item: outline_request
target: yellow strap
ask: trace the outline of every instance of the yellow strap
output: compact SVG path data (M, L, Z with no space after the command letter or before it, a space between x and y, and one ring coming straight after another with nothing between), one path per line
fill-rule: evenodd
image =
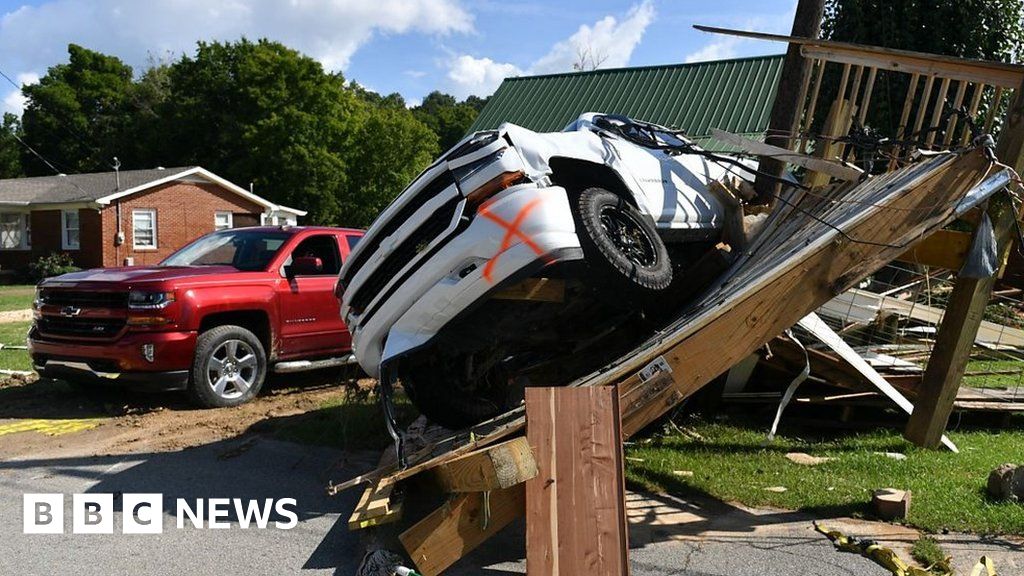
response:
M880 545L851 538L836 530L830 530L823 525L815 522L813 527L831 540L837 549L846 552L857 553L873 561L877 564L885 568L894 576L952 576L952 572L948 567L948 561L925 569L909 565L905 562L891 549ZM970 576L997 576L991 560L983 556ZM983 569L987 570L987 574L982 574Z

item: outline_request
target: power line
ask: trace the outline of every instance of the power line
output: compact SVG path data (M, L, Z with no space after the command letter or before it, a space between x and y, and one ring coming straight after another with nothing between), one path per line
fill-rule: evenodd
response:
M87 142L85 138L77 131L72 127L58 120L57 124L68 134L72 136L81 144L89 150L93 154L101 154L102 150ZM14 80L0 68L0 76L17 89L22 90L23 86ZM100 159L93 166L93 168L101 165L105 165L113 170L114 166Z

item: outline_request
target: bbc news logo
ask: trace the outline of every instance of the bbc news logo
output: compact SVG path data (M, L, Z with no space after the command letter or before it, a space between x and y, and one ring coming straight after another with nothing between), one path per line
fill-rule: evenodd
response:
M175 524L177 529L183 529L187 525L201 529L228 529L234 527L230 520L232 511L238 527L242 529L265 529L272 525L278 529L287 530L297 526L298 516L294 509L297 503L293 498L250 500L222 498L197 499L193 502L178 497L175 503ZM121 497L121 534L161 534L164 530L164 496L158 493L123 493ZM72 494L71 517L71 534L114 534L114 495L107 493ZM23 494L23 532L27 534L61 534L65 532L65 494L53 493L49 494Z

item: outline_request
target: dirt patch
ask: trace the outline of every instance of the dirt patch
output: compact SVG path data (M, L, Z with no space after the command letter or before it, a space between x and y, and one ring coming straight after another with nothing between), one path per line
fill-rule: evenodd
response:
M32 309L25 309L23 310L0 311L0 323L26 322L32 320Z
M103 418L101 426L83 432L52 437L30 432L0 436L0 460L30 456L68 454L87 456L143 452L173 451L235 437L251 432L272 433L274 427L266 425L266 421L274 421L316 410L353 387L370 387L374 380L335 375L316 374L300 378L290 376L287 383L271 382L271 389L250 403L234 408L197 410L181 394L138 395L116 390L87 391L60 381L29 379L0 379L0 423L29 419L62 419Z

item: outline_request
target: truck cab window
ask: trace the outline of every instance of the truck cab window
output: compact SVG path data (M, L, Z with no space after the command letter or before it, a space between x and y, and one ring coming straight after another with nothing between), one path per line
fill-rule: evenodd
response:
M305 239L294 249L291 255L292 259L299 257L317 257L322 261L323 267L320 275L336 275L340 272L341 264L341 260L337 242L334 235L316 235Z

